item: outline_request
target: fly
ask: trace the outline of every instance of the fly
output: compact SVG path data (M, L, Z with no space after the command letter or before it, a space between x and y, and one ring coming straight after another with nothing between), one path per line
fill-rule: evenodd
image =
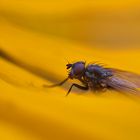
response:
M140 75L134 73L121 70L113 68L106 68L103 66L99 64L94 64L96 63L86 65L84 61L79 61L71 64L70 63L66 65L66 67L69 71L68 76L66 79L59 83L54 85L46 86L44 87L54 87L63 85L67 80L72 79L76 79L78 80L83 84L81 85L74 83L72 84L67 93L66 96L70 93L73 87L80 88L78 89L85 90L89 90L89 89L95 92L102 91L104 91L108 89L112 89L117 91L120 92L124 92L136 94L140 94L140 91L137 89L140 88Z

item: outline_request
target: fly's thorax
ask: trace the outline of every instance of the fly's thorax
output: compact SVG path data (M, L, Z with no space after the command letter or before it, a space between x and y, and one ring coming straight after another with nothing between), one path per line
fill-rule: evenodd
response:
M87 79L93 79L104 78L108 77L113 76L112 72L108 69L101 67L103 66L95 65L88 65L86 68L85 73L85 77L86 75Z
M101 90L107 88L107 79L113 75L111 71L108 69L101 67L103 66L95 65L89 65L86 67L85 74L84 78L85 78L87 82L89 87L92 89L97 90Z

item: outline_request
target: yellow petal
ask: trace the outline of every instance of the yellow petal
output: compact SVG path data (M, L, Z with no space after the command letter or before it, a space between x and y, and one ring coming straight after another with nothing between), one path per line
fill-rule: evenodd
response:
M72 80L66 86L49 89L43 87L43 85L61 81L68 75L65 69L67 60L71 62L79 60L83 60L89 62L98 61L108 66L135 72L140 73L139 57L140 51L137 40L132 39L128 46L125 41L124 48L120 49L118 42L112 44L106 43L104 47L102 42L105 36L110 37L111 33L113 38L124 39L127 34L127 38L131 38L131 32L138 39L139 20L136 17L133 22L131 20L137 10L139 1L128 1L120 2L107 0L103 3L99 2L91 2L77 0L68 2L58 1L51 2L39 1L28 1L4 0L0 2L0 52L0 92L0 118L1 122L0 129L0 139L9 140L26 140L36 140L45 139L53 140L57 139L64 140L68 139L99 140L135 140L140 139L140 102L138 97L127 97L112 91L108 91L101 95L96 95L90 91L84 92L74 89L70 95L66 99L65 95ZM114 25L116 21L114 15L121 11L124 18L124 24L129 21L127 25L121 24L120 26L123 31L120 38L119 37L120 33L116 30ZM104 10L106 14L112 11L111 22L109 19L105 20ZM128 30L132 24L134 30ZM101 30L94 30L98 28L102 26ZM123 44L121 41L120 45L122 48ZM116 48L109 48L115 45ZM96 36L92 30L96 31ZM128 14L133 11L132 15ZM96 18L100 15L100 19ZM90 28L92 32L88 32ZM110 27L111 24L114 28ZM99 39L102 39L101 43ZM121 22L122 20L117 21Z

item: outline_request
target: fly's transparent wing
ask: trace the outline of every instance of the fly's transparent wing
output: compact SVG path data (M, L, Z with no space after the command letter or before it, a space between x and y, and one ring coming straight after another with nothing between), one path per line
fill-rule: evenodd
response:
M121 70L115 69L109 69L111 72L112 70L113 76L107 79L107 82L108 86L109 86L114 89L121 92L126 92L135 94L139 94L140 96L140 91L137 89L140 88L140 75L133 73Z
M112 69L108 69L113 73L114 77L116 77L120 79L122 79L128 82L133 84L133 86L134 84L136 88L140 88L140 75L135 73L122 70L111 68Z
M136 88L135 84L134 84L123 79L121 79L116 77L112 77L107 80L107 85L113 89L120 92L130 93L138 95L140 95L140 91Z

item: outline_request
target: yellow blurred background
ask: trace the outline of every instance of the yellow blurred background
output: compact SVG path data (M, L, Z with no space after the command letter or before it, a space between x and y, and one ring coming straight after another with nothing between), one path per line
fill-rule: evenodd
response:
M112 91L108 91L100 95L96 95L90 91L84 92L74 89L66 99L65 95L73 80L63 86L51 89L43 88L43 84L49 84L56 83L64 79L67 75L66 67L67 61L74 62L79 60L83 60L87 62L97 61L105 64L109 67L113 67L135 72L140 74L140 65L139 61L140 51L140 2L135 0L112 1L110 0L76 0L66 1L62 0L58 1L54 0L51 1L39 0L1 0L0 5L0 91L0 140L67 140L71 139L96 140L140 140L140 101L138 97L127 97Z

